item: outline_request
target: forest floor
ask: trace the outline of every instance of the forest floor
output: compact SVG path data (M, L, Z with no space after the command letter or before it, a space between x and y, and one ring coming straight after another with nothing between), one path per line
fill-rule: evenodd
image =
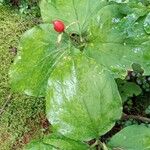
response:
M29 15L27 16L19 14L17 10L13 10L8 7L0 6L0 150L17 150L22 149L22 147L32 139L42 137L48 129L48 123L45 117L45 103L44 99L40 98L27 97L27 96L12 92L10 88L9 81L9 69L17 52L17 48L19 39L23 32L39 23L40 19Z

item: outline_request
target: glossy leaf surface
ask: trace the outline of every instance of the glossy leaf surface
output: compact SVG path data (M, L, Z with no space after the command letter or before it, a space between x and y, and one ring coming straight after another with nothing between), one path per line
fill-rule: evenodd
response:
M56 32L52 30L52 25L48 25L44 24L46 25L40 25L36 27L33 28L25 33L21 39L20 45L20 49L19 53L18 53L14 63L11 68L10 72L11 86L14 91L17 91L26 93L27 95L42 96L45 94L47 83L47 81L53 68L61 56L64 55L66 47L67 44L64 42L63 46L59 47L57 45L57 36Z
M150 148L150 128L147 127L143 125L131 125L133 126L129 126L125 128L115 135L114 135L110 141L109 140L108 146L109 146L113 149L130 150L149 150Z
M110 130L113 126L116 120L120 118L122 113L122 108L121 99L115 82L111 75L103 68L97 65L94 60L87 58L83 56L76 56L72 57L68 55L68 56L63 58L53 72L50 77L48 81L47 102L47 116L49 120L53 125L55 130L67 136L75 139L84 140L88 140L96 138Z
M82 31L86 28L90 20L99 10L101 8L107 4L106 0L100 1L102 0L42 0L40 5L42 18L46 22L50 22L57 19L63 20L67 25L72 23L75 22L77 23L73 26L71 28L75 31L81 32Z
M88 55L96 60L100 64L108 68L117 77L125 77L127 70L132 70L132 64L137 63L141 65L144 70L145 75L150 74L150 35L145 32L144 27L145 16L149 11L144 5L124 4L114 4L116 3L103 7L97 15L97 18L93 19L90 30L90 40L89 45L85 51Z
M53 134L53 133L49 135L38 141L34 141L27 145L25 149L26 150L59 150L57 149L62 150L94 150L94 148L92 149L85 143L71 139L68 138L60 134L57 133Z

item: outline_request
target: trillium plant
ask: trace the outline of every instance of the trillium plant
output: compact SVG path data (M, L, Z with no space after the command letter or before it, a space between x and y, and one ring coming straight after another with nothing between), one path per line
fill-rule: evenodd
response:
M10 76L11 86L14 91L21 92L31 96L41 97L45 97L46 101L46 111L47 117L52 126L53 133L37 141L32 142L25 148L28 150L106 150L141 150L150 149L150 128L143 125L133 125L126 127L105 142L100 137L112 129L116 122L122 115L122 100L115 80L116 78L125 79L128 70L132 70L132 63L138 63L144 71L144 75L150 75L150 6L149 1L135 0L45 0L41 0L40 5L42 18L44 23L37 26L24 33L20 41L20 50L10 70ZM91 145L90 141L94 141Z

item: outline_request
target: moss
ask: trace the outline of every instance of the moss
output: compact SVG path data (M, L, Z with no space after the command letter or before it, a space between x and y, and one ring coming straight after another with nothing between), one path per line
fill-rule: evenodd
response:
M0 110L0 150L8 150L17 149L29 141L31 137L42 136L43 134L42 128L40 122L41 119L44 115L45 105L43 99L29 97L11 92L9 84L9 79L8 74L10 66L14 58L14 51L19 43L19 39L22 33L29 28L35 25L38 19L36 18L32 18L32 16L24 17L19 16L17 12L7 7L0 6L0 108L3 108L3 112ZM28 138L25 141L24 138Z

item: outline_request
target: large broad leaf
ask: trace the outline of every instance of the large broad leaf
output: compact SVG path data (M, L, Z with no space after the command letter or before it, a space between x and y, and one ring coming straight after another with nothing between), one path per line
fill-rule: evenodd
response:
M149 150L150 148L150 128L147 127L143 125L131 125L133 126L129 126L125 128L118 133L114 136L113 136L111 140L109 141L108 146L114 149L127 150Z
M83 31L87 26L89 21L98 11L101 8L108 3L107 2L106 0L100 1L102 0L42 0L40 5L42 17L45 22L50 22L53 20L58 19L63 20L66 24L70 24L73 22L77 22L77 24L73 26L73 30L76 31Z
M76 140L68 138L62 135L57 133L58 134L54 133L56 134L53 134L43 139L45 140L42 140L46 143L54 146L57 147L62 150L89 150L90 148L90 146L86 143Z
M145 32L146 29L148 32L148 19L145 20L145 16L149 11L146 7L141 4L129 4L113 4L105 7L101 9L97 16L91 24L91 26L89 30L90 34L90 38L88 47L85 51L89 56L94 58L98 63L106 67L114 73L118 77L124 77L127 70L132 70L131 66L133 63L137 63L141 65L144 70L145 75L150 74L150 35ZM145 21L145 31L144 28L144 19Z
M63 58L51 75L48 81L47 100L46 107L47 105L47 116L49 120L57 131L71 138L82 140L89 140L95 138L97 138L105 133L110 130L113 126L116 120L120 118L122 112L122 108L121 99L115 82L111 75L101 67L96 64L94 60L89 59L83 56L77 56L73 57L69 56Z
M106 67L113 72L116 77L123 77L126 75L126 71L132 69L131 66L134 63L139 63L144 70L145 75L150 74L150 61L149 63L150 55L150 36L148 35L149 23L149 15L147 15L150 10L143 4L138 1L130 1L127 3L121 3L125 1L115 1L117 2L121 2L120 4L98 0L94 1L90 0L81 0L83 1L73 0L70 1L66 0L65 1L59 0L42 0L41 5L41 10L42 16L44 20L49 22L53 20L58 19L64 20L67 24L78 21L75 25L71 26L71 31L79 33L85 32L89 37L88 41L89 43L85 50L89 56L95 58L97 62ZM88 25L91 24L91 26L88 31ZM92 18L94 20L92 24L91 22Z
M10 73L10 77L12 88L15 91L25 92L26 94L31 95L39 96L44 95L45 91L46 91L47 81L53 68L57 62L66 51L66 47L67 43L63 42L59 48L56 43L57 41L57 35L53 30L51 25L40 25L26 32L21 39L20 46L20 50L16 58L14 63L11 68Z
M25 150L59 150L57 149L62 150L90 150L90 147L85 143L71 139L64 136L60 134L55 134L57 133L53 134L52 134L48 136L43 139L37 141L33 141L25 147Z

